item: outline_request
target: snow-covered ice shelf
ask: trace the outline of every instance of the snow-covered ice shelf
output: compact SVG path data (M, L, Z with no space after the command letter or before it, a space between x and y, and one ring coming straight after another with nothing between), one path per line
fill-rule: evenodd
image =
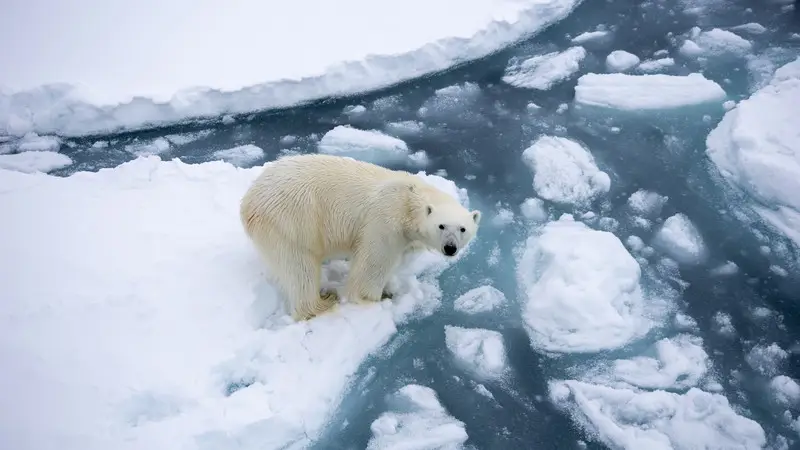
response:
M4 69L0 75L0 134L21 135L29 131L65 135L86 135L168 124L188 120L291 106L321 98L373 90L449 68L454 65L489 54L530 35L567 16L581 0L471 0L465 3L442 0L414 0L392 3L351 0L324 2L309 0L279 3L248 0L226 5L222 14L217 3L186 0L167 1L54 3L44 0L35 0L6 9L0 17L0 41L16 43L6 47ZM170 31L143 33L142 29ZM75 31L74 23L81 23L80 32Z
M262 168L242 169L221 161L190 165L149 156L94 173L79 172L67 178L0 170L0 205L4 226L0 244L0 358L5 362L0 380L0 435L5 448L32 449L96 450L230 448L243 440L258 442L258 448L284 448L291 444L303 445L318 434L362 360L387 342L407 315L434 310L441 295L438 286L412 275L443 261L433 254L414 260L394 279L395 299L372 306L346 306L310 321L295 323L284 315L275 291L265 281L263 265L242 230L238 216L239 199ZM441 177L419 174L464 202L467 193ZM323 278L334 288L346 270L346 262L329 265Z
M800 245L800 129L797 115L800 102L800 57L778 69L770 83L739 104L725 115L706 140L707 154L725 178L751 195L758 203L755 207L762 217Z
M575 102L582 105L632 111L641 110L653 110L684 107L709 103L722 103L726 98L726 94L720 85L698 73L693 73L686 76L659 74L632 75L619 73L609 74L599 74L591 73L579 77L575 92Z

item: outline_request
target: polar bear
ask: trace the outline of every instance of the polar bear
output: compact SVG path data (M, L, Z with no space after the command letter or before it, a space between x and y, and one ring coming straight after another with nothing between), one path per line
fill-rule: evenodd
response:
M322 263L329 259L350 257L350 268L343 294L349 301L357 303L380 302L391 274L406 253L429 249L452 258L471 241L477 232L482 213L477 210L469 211L451 196L414 175L346 157L316 154L285 157L268 163L241 200L240 216L244 229L268 266L272 282L284 293L294 320L306 320L328 310L337 300L337 293L321 293L320 288Z

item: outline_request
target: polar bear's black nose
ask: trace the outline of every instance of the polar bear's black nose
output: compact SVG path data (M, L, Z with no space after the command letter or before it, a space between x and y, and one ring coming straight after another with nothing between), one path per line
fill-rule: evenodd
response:
M452 256L456 254L458 248L454 245L449 243L443 246L443 250L444 254L448 256Z

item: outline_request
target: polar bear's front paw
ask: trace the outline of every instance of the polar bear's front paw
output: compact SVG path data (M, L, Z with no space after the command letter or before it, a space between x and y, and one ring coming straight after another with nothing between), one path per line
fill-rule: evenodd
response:
M339 300L338 294L334 291L321 293L318 301L314 303L311 307L299 309L292 316L295 321L300 321L309 320L335 308Z

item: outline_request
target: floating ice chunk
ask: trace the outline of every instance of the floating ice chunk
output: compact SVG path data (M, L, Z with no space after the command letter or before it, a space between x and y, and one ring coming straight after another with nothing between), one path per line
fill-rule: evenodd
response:
M61 442L77 442L80 449L188 448L200 443L212 448L234 448L246 440L264 448L303 448L320 433L364 358L378 350L396 331L396 323L438 301L442 294L433 282L416 279L417 264L393 277L393 300L369 306L346 305L309 321L293 322L281 314L282 299L266 281L264 264L242 230L237 211L240 199L262 168L240 169L219 161L192 165L151 156L95 172L80 172L68 177L23 174L0 169L0 211L5 212L0 242L0 290L14 302L0 302L0 352L7 363L3 370L3 440L24 443L31 448L50 448ZM324 273L325 288L337 287L333 262ZM452 182L428 175L428 181L460 193Z
M779 402L785 406L794 406L800 404L800 385L793 379L784 375L777 375L770 382L770 386Z
M600 441L613 448L658 450L691 449L725 450L733 448L747 450L762 449L766 444L765 432L757 422L737 414L724 396L706 392L694 387L683 394L679 394L663 391L640 392L629 389L615 388L570 380L550 382L550 398L561 408L571 411L574 419L591 432L596 433Z
M738 271L738 265L732 261L728 261L723 264L711 270L711 275L718 276L727 276L736 274Z
M800 129L797 125L797 106L800 102L800 57L794 61L779 68L770 83L726 113L715 129L711 131L706 141L707 154L727 181L745 191L766 207L755 206L756 211L769 223L800 245L800 197L795 193L800 192Z
M520 209L523 216L528 219L537 222L543 222L548 218L548 214L544 206L544 202L540 199L536 198L528 198L521 203Z
M411 164L418 167L426 167L430 162L428 154L424 151L421 150L409 155L408 159Z
M248 144L227 149L214 151L213 156L215 159L219 159L240 167L249 165L264 157L265 155L264 151L259 147L251 144Z
M125 146L125 151L129 152L136 156L142 156L157 155L165 152L170 149L170 143L165 137L160 137L152 141L147 141L143 142L136 140L132 143Z
M16 151L19 152L35 151L44 152L58 152L61 145L61 141L58 137L52 136L40 136L32 132L24 135L16 144Z
M609 71L616 72L623 72L628 70L640 63L640 58L634 54L621 50L614 50L606 57L606 66Z
M632 235L627 238L626 243L631 250L635 252L639 252L644 249L645 245L643 241L639 236Z
M761 24L753 22L752 22L732 27L731 30L737 32L743 32L751 34L758 35L765 33L768 29Z
M418 115L421 117L441 117L464 112L481 96L481 89L478 84L471 82L464 82L466 83L452 85L436 90L433 96L425 101L420 108Z
M669 198L658 194L657 193L645 190L638 190L631 195L628 200L628 206L636 212L636 213L651 217L657 216Z
M608 31L602 30L597 31L587 32L582 33L571 40L572 44L583 44L587 42L603 40L608 37L612 34Z
M409 120L409 121L394 122L386 124L386 130L391 133L403 136L404 135L416 135L422 132L425 128L425 126L422 122Z
M468 438L464 423L452 417L440 403L434 391L427 387L411 384L400 389L391 400L391 405L397 412L385 412L370 425L372 436L367 446L367 450L397 450L458 449Z
M164 136L171 144L176 145L184 145L209 136L212 132L212 130L204 130L200 131L182 134L173 134Z
M667 218L657 233L654 239L654 245L659 247L677 261L686 264L697 264L703 261L707 253L703 239L698 230L686 215L679 213Z
M636 356L630 359L616 360L613 364L613 376L618 379L637 387L651 389L686 389L697 385L709 369L710 365L708 356L702 346L702 339L696 336L686 334L682 334L675 337L662 339L655 343L655 357Z
M775 343L768 346L762 345L756 345L746 354L745 359L752 368L761 374L767 376L772 376L776 375L789 355L788 353Z
M723 335L728 336L733 336L735 333L735 329L732 322L732 317L728 314L724 312L718 311L712 318L717 329L717 332Z
M687 57L706 56L720 56L724 55L743 56L750 52L752 48L752 44L747 40L730 31L715 28L700 33L689 41L685 42L680 49L680 53ZM693 44L686 44L691 41Z
M458 362L481 378L494 379L502 377L507 369L505 350L502 336L498 331L474 328L467 328L445 325L445 342L447 347L455 357Z
M454 309L469 314L476 314L490 311L502 306L506 303L506 297L501 291L489 285L485 285L470 290L459 297L454 301Z
M720 85L698 73L693 73L685 76L658 74L631 75L627 74L596 74L592 73L581 76L575 89L575 100L578 104L624 110L653 110L684 107L709 103L722 103L726 98L726 94Z
M649 329L652 323L643 316L644 303L640 282L641 270L637 262L627 251L620 240L610 232L592 230L582 223L573 221L567 216L550 223L542 228L541 235L528 237L517 268L519 290L525 302L522 315L533 346L546 351L559 352L591 352L620 347Z
M319 142L318 147L321 153L350 157L357 159L374 163L394 163L406 161L409 156L409 150L405 142L376 130L362 130L346 126L337 126L325 134Z
M675 62L673 58L663 58L652 60L647 60L640 63L637 68L640 71L648 73L657 72L673 66L674 66Z
M500 207L495 216L491 219L494 226L500 227L504 227L512 223L514 219L514 212L506 208Z
M42 172L48 172L66 167L72 164L72 159L66 155L50 151L26 151L22 153L0 155L0 168L10 170L27 173Z
M349 105L344 108L343 113L347 115L358 115L363 114L367 110L365 106L361 105Z
M586 57L586 50L578 45L562 52L554 52L530 58L522 61L513 60L506 69L502 81L515 87L542 90L547 90L556 84L567 79L579 70L581 61Z
M535 190L540 197L553 201L572 204L584 204L596 197L609 191L610 187L610 177L598 168L591 153L579 143L566 138L554 136L542 136L523 152L522 157L525 164L529 166L534 173L533 182Z

